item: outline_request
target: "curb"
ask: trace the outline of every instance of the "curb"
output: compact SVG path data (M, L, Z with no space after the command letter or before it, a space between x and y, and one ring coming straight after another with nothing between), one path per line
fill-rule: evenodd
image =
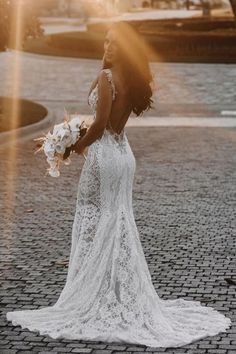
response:
M127 123L126 127L156 127L160 126L165 127L207 127L211 128L215 127L236 128L236 117L219 117L215 116L211 117L193 117L187 116L177 117L161 116L163 117L149 116L145 116L141 118L132 118L130 117Z
M40 132L44 129L50 128L54 123L56 119L55 112L51 111L46 107L48 111L48 113L45 118L35 123L22 127L17 128L10 131L8 131L0 133L0 148L2 147L6 147L13 144L20 142L25 141L38 136Z
M139 127L180 127L184 128L191 127L225 128L236 128L236 118L234 117L225 118L213 117L199 117L195 118L191 117L165 117L145 116L141 118L130 117L126 125L126 128ZM0 147L6 147L13 144L29 140L39 136L41 131L45 129L50 129L53 125L59 123L56 120L56 114L52 111L48 110L47 116L42 120L36 123L16 129L6 132L0 133ZM92 117L92 114L80 114L81 117Z

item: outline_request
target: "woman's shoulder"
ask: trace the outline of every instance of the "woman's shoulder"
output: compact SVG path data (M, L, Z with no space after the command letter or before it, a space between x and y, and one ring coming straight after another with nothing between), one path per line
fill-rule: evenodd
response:
M103 77L106 76L110 82L111 80L112 82L112 74L111 69L107 68L105 69L101 69L98 74L97 78L100 79L98 78Z
M114 100L117 93L117 91L113 80L112 71L110 68L105 68L107 69L101 69L98 75L98 81L100 77L103 78L101 77L106 77L107 79L110 83L112 88L113 96L113 100Z
M97 75L93 81L91 87L91 89L96 87L98 84L99 79L104 76L107 76L108 78L108 74L110 78L109 69L101 69L97 74ZM109 80L110 82L110 79Z

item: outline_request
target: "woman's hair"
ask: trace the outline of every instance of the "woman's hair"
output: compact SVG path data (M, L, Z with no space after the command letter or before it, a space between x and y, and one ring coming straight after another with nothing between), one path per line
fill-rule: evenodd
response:
M115 30L118 48L118 54L121 65L124 81L126 84L130 101L132 106L132 111L138 116L146 110L153 108L151 105L154 101L150 98L153 95L152 86L151 86L154 81L153 75L150 69L148 59L146 55L147 48L143 40L133 27L126 22L113 22L106 31ZM103 69L112 67L112 64L104 60Z

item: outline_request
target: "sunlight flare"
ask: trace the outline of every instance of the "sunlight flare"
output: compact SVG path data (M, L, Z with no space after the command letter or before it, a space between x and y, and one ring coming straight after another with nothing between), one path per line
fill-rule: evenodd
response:
M13 13L12 14L10 26L10 34L9 41L10 47L15 49L12 53L12 59L8 67L7 74L11 79L12 84L10 88L10 95L14 99L12 99L9 107L6 107L7 101L4 102L4 109L9 111L10 123L10 128L12 132L11 141L7 150L8 158L7 157L6 176L7 185L6 187L5 204L6 216L7 220L12 220L12 218L14 207L14 203L16 196L17 167L17 150L16 146L17 136L17 128L19 124L20 108L20 103L19 96L20 98L21 68L21 52L19 51L23 34L23 2L20 0L15 3L12 9ZM12 231L11 226L6 221L5 226L5 232L11 233Z

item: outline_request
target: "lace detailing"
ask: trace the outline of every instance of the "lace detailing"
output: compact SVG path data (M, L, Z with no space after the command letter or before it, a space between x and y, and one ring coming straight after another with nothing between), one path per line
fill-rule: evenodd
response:
M93 111L94 115L94 119L96 115L97 102L98 100L98 84L96 84L96 85L91 92L88 98L88 103L91 107ZM111 84L112 90L112 99L115 100L117 93L113 80L112 73L111 69L103 69L106 75L108 80Z
M96 112L98 97L98 83L93 90L91 92L88 98L88 103L92 108L94 116L94 120L96 116ZM122 130L119 134L113 130L110 120L109 120L108 124L109 126L109 130L108 128L104 129L106 130L106 133L108 133L112 134L117 142L123 141L125 132L123 128ZM112 75L112 73L111 69L103 69L107 77L109 82L111 83L112 91L112 99L115 100L117 93L117 91L115 87Z
M112 71L111 69L103 69L104 73L105 72L109 82L111 83L112 91L112 98L114 101L117 93L117 89L116 91L115 85L113 80Z
M106 130L102 137L89 146L87 157L82 169L78 187L75 215L72 230L71 249L67 276L65 285L55 305L33 310L23 310L7 312L6 317L12 323L55 339L60 338L83 340L140 344L153 347L179 347L204 337L213 336L230 328L231 320L211 307L201 305L199 301L191 301L183 299L164 300L160 299L154 287L145 257L133 213L132 198L133 181L136 168L136 161L125 133L122 140L117 142L114 136Z

